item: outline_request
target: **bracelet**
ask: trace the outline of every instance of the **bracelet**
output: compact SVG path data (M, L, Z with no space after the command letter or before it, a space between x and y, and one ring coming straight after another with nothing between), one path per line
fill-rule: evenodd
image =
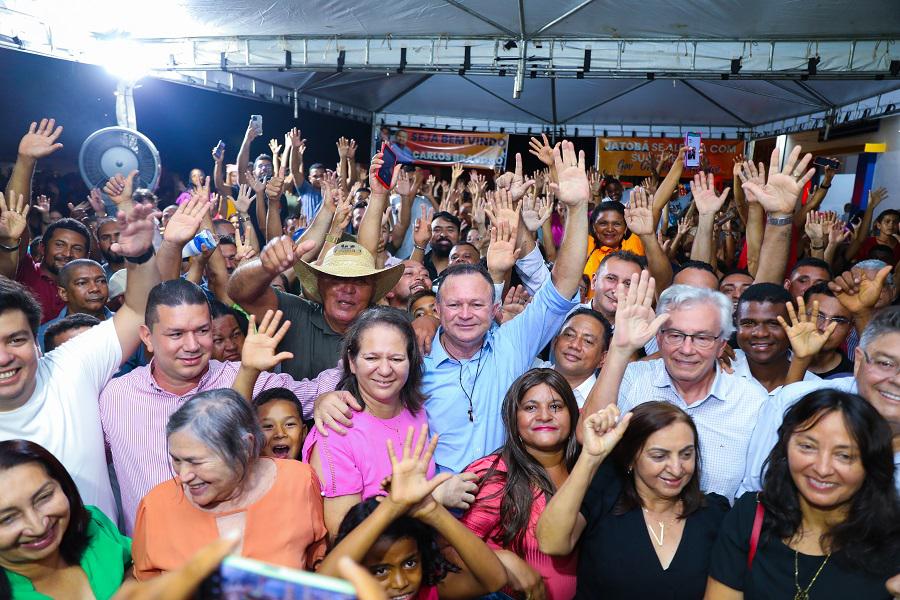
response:
M831 186L830 182L829 184L821 184L819 187L822 189L829 189Z
M414 242L414 248L423 252L427 251L426 250L426 247L420 246Z
M19 246L18 244L10 246L4 245L5 244L0 244L0 249L10 252L18 251L19 250Z
M793 222L793 215L783 217L777 217L767 216L767 224L777 226L789 225Z
M328 233L325 237L325 241L332 244L338 244L340 240L340 238L330 233Z
M127 262L134 264L143 264L149 261L155 254L155 250L152 245L142 254L138 256L132 257L124 257Z
M812 250L822 250L826 248L826 245L816 246L815 246L811 244L810 246Z

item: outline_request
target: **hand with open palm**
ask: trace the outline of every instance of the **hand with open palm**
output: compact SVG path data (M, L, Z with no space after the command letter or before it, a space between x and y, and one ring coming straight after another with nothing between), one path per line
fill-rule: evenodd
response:
M585 167L585 157L583 151L575 152L574 143L564 139L554 150L554 165L557 176L558 183L551 183L551 188L559 201L569 208L580 207L587 204L591 197L590 186Z
M426 440L428 440L428 425L423 423L413 449L414 426L408 428L401 455L398 459L391 439L387 439L387 449L392 468L388 500L409 512L412 517L420 518L439 506L432 496L435 489L452 477L450 473L439 474L429 480L426 476L439 436L432 437L426 448Z
M741 176L745 192L749 191L770 216L781 217L792 215L802 189L815 173L815 168L807 168L813 156L808 153L800 160L801 146L795 146L786 161L782 169L778 169L780 154L778 148L774 149L770 157L769 175L765 185L760 185L753 181L745 180L743 170Z
M624 283L620 281L617 287L618 304L615 317L615 327L611 346L625 351L629 354L641 348L656 334L659 329L669 318L669 314L656 315L652 305L655 295L655 281L646 269L641 271L640 275L634 274L631 279L630 287L626 290Z
M0 192L0 240L4 241L6 245L14 245L18 243L27 225L27 216L30 208L27 202L25 202L23 195L11 192L7 202L2 192Z
M832 321L824 331L820 331L818 327L819 305L818 301L813 302L811 314L807 314L805 303L802 297L797 297L798 312L794 311L793 303L787 301L786 305L790 320L790 326L780 315L776 318L787 335L791 345L793 356L799 359L813 358L822 349L838 324Z
M241 362L242 366L262 372L269 371L285 360L293 359L293 352L283 352L277 353L277 348L290 328L291 321L287 320L282 323L283 313L279 310L274 312L268 309L257 329L254 315L249 315L249 329L241 351Z

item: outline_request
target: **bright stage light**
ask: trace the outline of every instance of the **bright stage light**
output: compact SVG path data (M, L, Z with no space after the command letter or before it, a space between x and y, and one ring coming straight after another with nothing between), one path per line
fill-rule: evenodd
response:
M98 63L102 65L109 73L126 82L135 82L150 72L150 64L147 58L146 52L137 41L125 38L116 38L102 42L99 49Z

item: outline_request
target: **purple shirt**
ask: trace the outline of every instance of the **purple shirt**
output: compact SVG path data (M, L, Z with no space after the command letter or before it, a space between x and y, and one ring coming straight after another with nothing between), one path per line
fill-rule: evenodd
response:
M132 535L137 507L141 500L153 487L174 476L168 455L165 429L169 418L188 398L203 391L232 387L241 363L210 360L208 370L201 378L196 388L181 396L163 390L156 382L151 372L152 362L110 382L103 390L99 398L100 415L104 436L111 450L113 462L120 487L127 534ZM316 379L296 381L286 374L261 373L254 386L254 396L263 390L275 387L284 387L293 391L302 403L304 418L311 418L314 399L320 394L334 390L341 377L342 369L334 368L322 372Z
M303 462L308 462L314 446L318 446L318 452L321 463L321 483L323 496L330 498L347 495L358 494L364 499L384 493L381 487L381 482L393 472L387 449L387 440L392 439L395 455L401 456L408 428L412 425L415 429L413 444L418 440L422 426L428 422L424 407L415 416L405 407L396 417L389 419L380 419L368 411L354 412L352 417L353 425L345 436L333 432L327 437L322 437L314 427L306 438L302 452ZM435 464L432 458L428 472L429 480L435 473Z

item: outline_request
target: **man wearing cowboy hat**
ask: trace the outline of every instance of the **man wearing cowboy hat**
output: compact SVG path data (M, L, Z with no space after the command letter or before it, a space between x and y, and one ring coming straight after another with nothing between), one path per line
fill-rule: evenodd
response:
M279 351L291 351L295 357L282 363L283 370L295 378L312 378L325 369L333 368L338 360L342 335L361 312L381 299L395 286L403 274L403 264L377 270L372 254L361 245L351 242L337 243L325 256L320 266L299 259L312 248L309 242L294 243L287 235L270 241L262 250L259 258L238 268L229 281L228 295L245 310L261 319L267 310L283 310L285 319L292 321L291 330L279 347ZM293 267L302 285L304 297L278 291L270 286L271 281L283 271Z

